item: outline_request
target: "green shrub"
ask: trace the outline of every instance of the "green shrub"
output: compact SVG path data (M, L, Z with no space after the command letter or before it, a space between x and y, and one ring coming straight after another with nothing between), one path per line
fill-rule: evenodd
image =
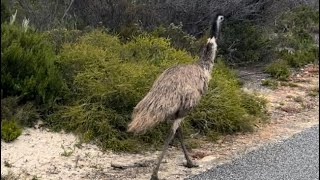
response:
M1 99L1 118L4 119L15 119L17 123L23 126L31 127L35 125L36 122L40 119L40 115L33 103L29 102L28 102L24 104L19 104L19 100L21 100L17 97L6 97L8 98Z
M266 35L262 28L252 23L243 21L226 21L223 25L222 29L223 33L221 33L221 38L219 43L219 47L220 51L219 52L229 64L238 65L243 65L256 62L263 60L265 56L269 53L270 45Z
M277 34L277 38L273 39L274 43L278 49L276 53L278 59L282 59L287 61L288 65L295 68L300 67L306 64L314 62L318 59L319 54L319 50L316 45L313 39L312 35L312 31L319 27L319 11L306 6L300 6L282 14L275 28ZM288 49L292 49L289 52Z
M313 29L318 27L319 23L319 10L317 10L311 7L302 5L303 6L298 6L282 14L277 24L277 29L276 29L278 33L284 32L288 32L292 31L295 34L300 34L300 36L308 36L308 32Z
M140 149L136 147L137 142L152 144L157 145L162 139L161 135L165 138L165 133L162 132L166 126L156 128L153 133L137 137L132 137L126 133L127 125L131 117L131 112L136 104L140 101L147 92L155 79L164 69L177 63L191 62L194 59L185 52L171 48L168 40L149 36L140 36L125 44L121 44L117 38L103 32L97 31L93 31L80 37L77 42L63 45L59 58L58 65L67 84L70 90L70 94L67 101L68 103L64 106L57 107L57 112L52 114L46 122L57 129L61 128L78 133L86 141L94 140L103 147L119 151L136 151ZM158 138L149 138L153 136Z
M11 120L2 119L1 122L1 140L2 138L5 142L9 142L15 140L17 137L21 135L22 131L21 129L16 122L17 121Z
M83 33L82 31L76 30L68 30L64 28L60 28L62 29L53 29L49 31L44 32L45 38L46 38L52 43L56 54L58 54L59 53L61 49L63 44L67 43L71 43L76 42L76 41Z
M125 24L125 25L119 28L118 32L119 38L120 38L122 42L126 42L132 40L133 38L145 33L143 30L143 28L136 23L128 23L130 24Z
M126 132L127 125L131 120L131 114L133 109L149 90L154 81L163 70L176 64L190 63L196 59L186 52L172 48L168 39L160 38L149 35L141 35L122 45L116 37L99 31L95 31L82 35L76 42L64 44L59 55L58 66L71 92L63 106L56 106L53 112L45 122L56 130L64 129L69 132L74 132L80 136L83 141L93 141L105 149L111 149L117 151L131 151L136 152L145 149L158 148L166 138L169 124L163 123L152 130L143 135L135 136ZM214 110L212 112L207 110L207 105L203 104L199 110L211 119L218 118L216 126L210 127L219 132L231 132L251 129L254 115L250 115L243 105L239 82L235 77L234 73L229 71L227 67L219 64L214 72L211 89L208 96L204 102L210 104ZM197 131L201 122L190 120L182 124L186 134ZM219 134L212 131L211 134Z
M155 36L160 37L167 38L171 40L172 46L178 49L186 50L187 51L193 54L198 55L201 45L203 45L197 42L200 41L203 43L202 39L197 40L195 37L187 33L182 29L183 25L182 24L176 25L172 23L167 27L161 26L157 28L156 28L151 32L150 33Z
M276 80L270 79L264 79L266 80L262 80L262 82L261 82L263 86L267 86L271 88L272 89L277 89L278 87L278 82Z
M259 118L261 121L265 121L268 119L266 109L267 100L254 94L251 94L243 92L241 94L241 106L246 109L247 113L255 117L255 118Z
M191 125L205 134L210 134L208 135L223 133L229 133L241 131L250 131L253 129L253 125L256 119L254 116L259 116L264 113L265 102L244 94L239 87L239 83L234 72L229 70L220 60L215 66L210 83L210 87L206 95L202 99L199 106L196 108L188 118Z
M8 8L7 3L8 3L7 0L1 0L1 24L5 22L8 22L10 18L10 12Z
M289 66L292 67L296 68L301 67L306 64L315 62L318 58L317 57L317 49L313 48L308 49L296 50L295 52L291 53L284 51L279 52L280 57L285 60L286 60Z
M265 72L269 73L271 76L277 79L282 80L287 80L290 74L290 70L287 61L281 60L279 61L277 61L270 64L265 68Z
M55 57L50 43L45 40L42 34L31 31L24 32L20 27L6 24L2 24L1 29L1 89L3 93L3 97L12 96L22 96L26 100L37 100L38 103L45 103L52 104L58 97L63 95L63 89L64 85L56 69L54 62Z

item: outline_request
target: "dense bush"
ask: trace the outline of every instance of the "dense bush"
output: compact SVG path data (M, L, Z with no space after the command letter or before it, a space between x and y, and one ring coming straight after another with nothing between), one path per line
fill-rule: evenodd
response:
M250 95L243 92L240 88L239 83L234 72L228 69L221 61L217 63L212 75L213 77L210 83L210 87L208 92L202 99L200 104L192 113L188 118L190 124L206 134L229 133L240 131L252 131L254 123L258 118L262 118L264 113L266 104L265 100Z
M101 31L97 30L86 34L80 37L76 42L63 45L59 57L58 65L67 84L70 92L65 105L56 107L55 112L45 121L51 126L58 130L63 129L79 134L84 141L94 141L105 149L111 149L119 151L138 151L144 148L157 147L162 144L166 136L169 125L164 123L158 126L144 135L134 136L126 132L128 122L131 120L131 113L134 107L143 97L147 92L158 75L165 69L176 64L191 63L196 59L186 52L172 48L169 40L148 35L141 35L124 44L120 43L119 39ZM219 112L219 124L213 127L214 130L221 129L220 131L231 132L251 128L253 118L247 118L249 111L242 105L246 101L251 103L252 99L243 101L241 93L236 78L232 75L228 75L228 71L225 66L219 65L214 73L214 79L212 87L210 91L215 92L210 98L206 97L206 102L216 108L215 112ZM187 133L193 132L193 128L199 128L194 124L187 122L183 126ZM204 114L209 118L213 118L212 112L207 110L206 104L201 106ZM250 110L250 114L258 113L254 110ZM216 92L216 87L222 88ZM216 106L212 104L220 104L222 105ZM228 108L223 107L228 104ZM214 119L218 116L215 114ZM222 103L227 100L227 103Z
M5 0L1 0L1 23L8 22L10 17L10 13L8 8L7 5L7 1Z
M222 29L223 33L221 33L222 36L219 48L221 49L220 53L222 54L229 64L238 65L245 65L263 60L270 51L270 43L265 32L262 29L262 28L250 22L242 21L232 21L230 22L224 22Z
M55 57L50 43L44 39L42 34L31 31L24 32L20 27L6 24L2 24L1 29L1 89L4 97L9 96L22 96L26 100L35 100L39 103L47 103L51 104L57 97L62 95L64 85L55 67L54 63Z
M36 107L32 102L28 102L24 104L19 104L19 102L20 98L16 97L6 97L8 98L1 99L1 119L5 119L10 120L14 119L19 125L24 126L31 127L40 119L40 115Z
M159 37L169 38L172 44L172 46L178 49L182 49L187 51L195 55L198 55L201 47L205 41L202 40L206 38L205 35L203 38L197 39L193 36L189 34L184 31L183 30L182 24L176 25L172 23L167 27L161 26L154 29L151 33L153 35Z
M275 55L276 61L272 63L266 67L266 71L274 77L278 79L285 80L289 75L289 67L297 68L302 66L308 63L312 63L318 60L319 50L314 41L312 36L313 30L319 27L319 11L309 7L301 6L290 11L283 13L280 17L275 28L276 35L272 40L275 47L274 51Z
M287 80L290 74L290 68L287 62L283 60L279 60L281 61L276 61L266 66L265 71L266 72L270 74L273 77L280 80Z
M1 140L2 138L5 142L9 142L14 140L21 135L22 131L22 130L18 124L17 124L15 120L10 120L2 119L1 122Z
M125 44L121 44L118 38L97 30L86 34L78 39L76 43L65 44L59 54L60 58L58 64L71 93L68 99L68 104L64 106L59 107L57 112L50 116L48 123L58 129L63 128L69 131L74 131L82 135L85 140L93 140L100 141L103 147L118 150L137 150L136 143L137 139L131 138L126 132L127 125L130 120L131 112L133 108L148 90L159 73L160 73L167 67L179 63L191 62L194 59L185 52L171 48L168 40L161 38L157 38L145 36L140 36ZM144 139L150 143L161 141L161 138L150 140L145 135Z
M76 41L78 37L82 34L82 31L76 30L68 30L64 28L59 28L61 29L53 29L49 31L44 32L44 37L50 41L50 43L51 41L56 54L58 54L59 53L61 49L63 44L67 43L71 43Z
M310 40L308 33L318 27L319 21L319 10L317 10L308 6L299 6L295 8L282 14L279 20L279 22L277 22L277 32L280 33L292 32L297 35L304 38L309 37L308 39Z

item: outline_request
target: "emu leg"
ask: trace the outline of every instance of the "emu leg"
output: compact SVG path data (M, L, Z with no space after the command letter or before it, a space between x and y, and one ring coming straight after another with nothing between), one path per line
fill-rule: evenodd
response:
M180 126L177 130L177 135L179 140L181 144L182 149L184 153L185 159L186 157L187 164L185 166L189 168L195 167L199 167L199 165L197 165L194 163L192 161L189 156L183 140L183 136L182 131Z
M151 180L156 180L160 179L158 177L158 173L161 162L168 148L169 144L172 140L173 139L177 129L179 126L182 119L179 119L175 121L169 131L169 134L166 140L165 141L162 153L160 155L158 158L158 161L154 169L153 170L152 177L151 175Z

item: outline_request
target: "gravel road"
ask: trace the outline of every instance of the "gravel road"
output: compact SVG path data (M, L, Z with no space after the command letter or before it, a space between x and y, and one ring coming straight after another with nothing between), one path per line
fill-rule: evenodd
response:
M188 180L319 180L319 124L290 138L274 144L260 148L260 149L253 151L233 161L229 164L223 164L204 173L188 178Z

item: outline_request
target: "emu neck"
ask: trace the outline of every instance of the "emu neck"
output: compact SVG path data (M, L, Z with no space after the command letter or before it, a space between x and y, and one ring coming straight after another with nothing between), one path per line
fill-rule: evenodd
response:
M212 43L208 43L203 49L201 56L198 62L198 63L202 68L210 73L211 73L214 65L214 61L216 54L216 47L214 47Z

